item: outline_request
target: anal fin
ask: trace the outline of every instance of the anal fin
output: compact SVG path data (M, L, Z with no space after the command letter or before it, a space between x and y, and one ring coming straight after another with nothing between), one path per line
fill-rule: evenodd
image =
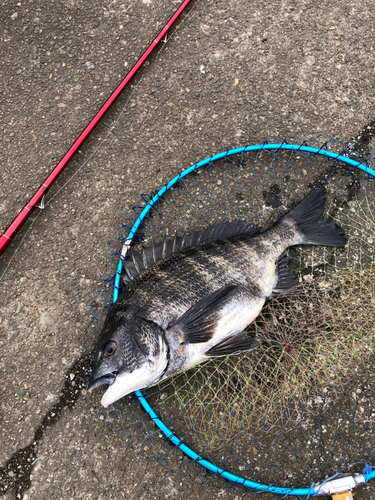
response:
M273 298L288 291L292 288L296 287L300 285L300 281L296 278L291 270L287 267L289 259L287 252L284 252L280 257L276 264L276 271L278 279L277 283L274 289L270 298Z
M259 344L257 340L253 337L247 336L245 332L241 332L228 337L227 337L222 341L211 348L204 354L209 357L217 357L234 354L238 353L242 351L249 351L255 349Z

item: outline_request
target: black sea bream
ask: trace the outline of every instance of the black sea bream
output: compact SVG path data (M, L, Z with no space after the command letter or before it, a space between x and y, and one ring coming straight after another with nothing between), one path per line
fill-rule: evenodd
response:
M142 389L197 365L210 358L254 349L257 345L256 339L245 335L244 330L259 314L266 300L299 284L287 266L286 249L293 245L308 244L339 247L346 243L344 231L333 222L322 217L326 199L324 188L314 191L291 212L283 217L269 229L263 232L241 220L217 224L207 229L144 249L140 252L130 251L131 260L125 260L123 277L126 287L109 311L95 350L92 378L88 385L88 391L104 386L108 387L100 402L106 407L131 392Z

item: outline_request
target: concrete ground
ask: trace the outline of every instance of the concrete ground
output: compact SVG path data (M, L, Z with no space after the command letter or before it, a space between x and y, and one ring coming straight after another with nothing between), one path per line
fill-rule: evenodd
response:
M90 306L99 284L99 274L108 256L108 242L115 237L115 227L140 193L150 193L192 162L226 149L264 141L278 141L292 137L333 137L345 141L358 136L367 141L367 127L374 119L374 8L370 0L293 1L198 0L166 45L161 45L154 55L67 168L47 196L48 204L27 233L29 222L0 260L0 361L1 379L0 402L0 463L1 469L0 492L5 498L46 499L255 498L255 494L238 489L214 489L197 485L185 478L168 473L164 467L127 448L127 444L108 432L102 421L91 410L79 384L81 340L90 316ZM36 1L3 1L1 5L0 54L0 119L2 134L0 145L0 227L1 233L27 201L180 3L174 0L113 1L105 3L96 0ZM355 499L375 497L375 487L372 483L356 492Z

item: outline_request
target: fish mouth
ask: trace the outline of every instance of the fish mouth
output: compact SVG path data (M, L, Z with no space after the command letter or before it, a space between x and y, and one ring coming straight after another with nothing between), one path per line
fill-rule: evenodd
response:
M102 376L95 379L89 381L87 388L87 391L90 392L95 391L103 387L103 386L107 386L107 387L112 385L116 379L116 373L109 373L107 374Z

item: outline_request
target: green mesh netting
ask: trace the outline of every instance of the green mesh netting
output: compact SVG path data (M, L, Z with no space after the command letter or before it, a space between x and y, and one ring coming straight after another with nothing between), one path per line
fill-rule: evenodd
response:
M251 480L283 487L306 487L342 472L361 472L365 464L374 465L375 439L372 423L374 415L373 373L375 341L375 179L361 171L331 158L299 151L264 150L226 157L190 174L168 190L149 212L136 234L133 244L145 246L219 222L241 218L265 229L317 187L324 186L327 194L326 216L336 221L348 235L348 244L340 249L306 246L290 248L289 265L300 279L299 294L286 295L267 303L249 330L261 342L257 350L210 361L147 390L143 394L159 417L184 443L219 467ZM100 407L100 396L90 395L90 402L112 430L125 436L132 447L161 462L174 472L182 473L199 482L219 486L231 486L200 467L163 437L134 395L126 397L106 410ZM110 245L111 254L99 293L92 305L92 319L83 341L85 349L90 353L103 324L106 311L112 301L113 279L122 245L133 223L150 197L143 194L135 207L125 214L118 236ZM373 168L374 157L370 147L354 144L345 145L332 140L324 144L324 148L367 162ZM316 139L307 145L322 148L323 141Z

